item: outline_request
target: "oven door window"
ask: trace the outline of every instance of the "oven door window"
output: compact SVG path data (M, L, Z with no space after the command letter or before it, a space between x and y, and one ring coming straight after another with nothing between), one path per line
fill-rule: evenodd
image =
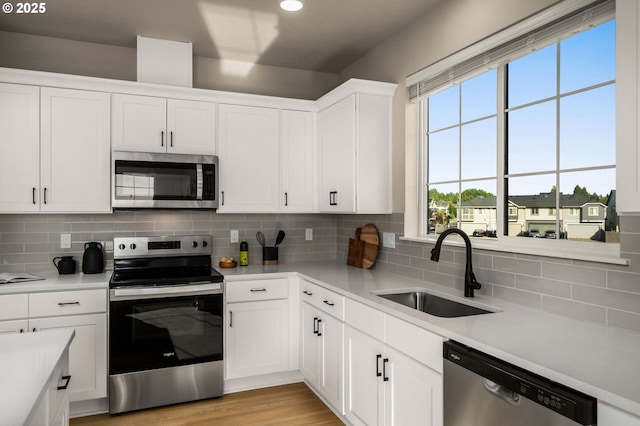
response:
M159 200L193 200L198 198L197 191L197 172L195 164L131 161L116 161L115 165L116 193L116 199Z
M211 361L222 360L223 354L222 294L215 295L149 299L111 302L110 307L110 374L114 374L183 365Z

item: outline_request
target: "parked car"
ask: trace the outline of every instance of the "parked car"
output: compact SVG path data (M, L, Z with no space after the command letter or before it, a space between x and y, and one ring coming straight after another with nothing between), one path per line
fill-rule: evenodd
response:
M493 238L497 238L497 231L495 230L487 230L485 234L485 236Z
M472 234L473 237L481 237L485 236L485 230L481 229L475 229Z
M541 238L542 236L539 230L537 229L533 229L529 230L529 237L537 238Z
M554 230L546 230L544 236L545 238L554 239L556 238L556 231Z

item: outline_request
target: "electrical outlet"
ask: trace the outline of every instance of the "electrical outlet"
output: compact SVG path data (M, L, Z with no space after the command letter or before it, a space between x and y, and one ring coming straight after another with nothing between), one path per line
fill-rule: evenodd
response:
M313 240L313 229L311 228L306 228L305 233L305 240L309 241Z
M71 234L61 234L60 237L60 247L63 248L71 248Z
M395 233L391 233L383 232L383 247L391 248L395 248Z
M238 243L239 241L239 231L236 229L232 229L230 232L230 243Z

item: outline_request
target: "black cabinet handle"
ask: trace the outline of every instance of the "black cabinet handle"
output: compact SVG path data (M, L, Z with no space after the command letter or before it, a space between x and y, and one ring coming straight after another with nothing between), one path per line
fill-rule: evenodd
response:
M288 206L288 194L289 193L285 192L285 204L283 205Z
M45 186L44 191L44 204L47 204L47 189Z
M320 330L321 330L320 327L320 323L323 321L320 319L319 318L317 322L318 326L318 330L317 335L318 337L322 336L322 334Z
M224 191L221 191L221 205L224 206Z
M258 288L254 289L250 289L250 292L265 292L268 290L265 288Z
M330 195L329 200L329 205L331 206L335 206L338 204L337 201L337 191L332 191L328 194Z
M36 189L34 186L32 189L32 199L34 206L36 203Z
M233 315L232 311L229 311L229 326L231 329L233 320Z
M164 147L164 131L161 131L161 146Z
M63 385L59 385L57 388L57 390L66 390L68 387L71 379L71 375L66 375L68 376L62 376L62 380L65 380L65 384Z
M383 381L389 381L389 377L387 376L386 367L389 360L390 359L386 358L383 361Z
M379 369L379 362L382 357L382 355L381 354L377 354L376 357L376 377L381 377L382 375L382 374Z
M75 301L73 302L60 302L59 301L58 306L64 307L62 306L80 305L80 303L79 301Z
M318 317L314 317L314 323L313 330L314 334L318 335Z
M305 290L302 292L306 295L311 296L313 295L313 293L307 290Z
M171 131L170 134L170 147L173 147L173 131Z
M22 327L19 332L20 333L24 333L24 329Z
M324 300L323 303L327 304L329 306L333 306L336 304L328 301L329 300Z
M35 326L32 330L32 332L37 332L37 330Z

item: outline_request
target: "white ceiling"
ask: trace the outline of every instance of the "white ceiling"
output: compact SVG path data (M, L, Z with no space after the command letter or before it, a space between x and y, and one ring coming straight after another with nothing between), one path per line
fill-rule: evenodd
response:
M425 13L432 5L441 0L306 0L304 8L299 12L286 12L279 9L276 0L48 0L46 13L39 14L0 13L0 30L135 48L137 35L173 40L192 42L194 54L200 56L322 72L338 73L395 32Z

